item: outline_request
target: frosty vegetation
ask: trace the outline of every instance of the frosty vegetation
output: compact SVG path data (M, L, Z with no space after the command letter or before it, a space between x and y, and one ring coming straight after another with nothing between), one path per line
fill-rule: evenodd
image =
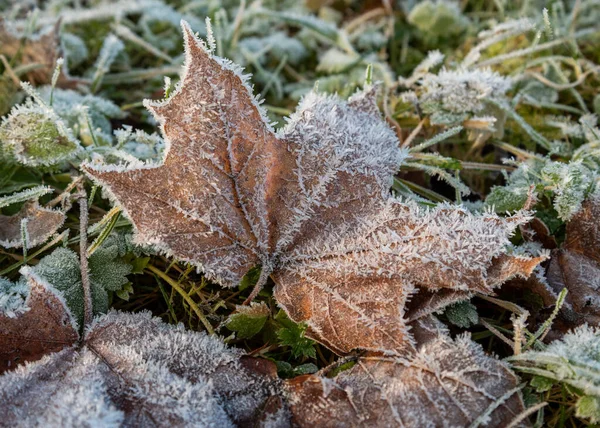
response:
M8 425L272 426L575 426L600 423L600 393L596 379L600 316L600 236L598 51L600 7L595 0L460 2L449 0L360 2L257 1L94 0L9 3L0 7L0 410Z

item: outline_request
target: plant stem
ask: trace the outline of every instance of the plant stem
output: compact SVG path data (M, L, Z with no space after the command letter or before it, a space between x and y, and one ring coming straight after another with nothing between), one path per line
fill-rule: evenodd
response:
M80 261L81 277L84 295L84 331L91 324L92 318L92 303L91 288L89 276L89 271L87 253L87 239L88 217L88 204L86 191L81 185L78 202L80 207Z

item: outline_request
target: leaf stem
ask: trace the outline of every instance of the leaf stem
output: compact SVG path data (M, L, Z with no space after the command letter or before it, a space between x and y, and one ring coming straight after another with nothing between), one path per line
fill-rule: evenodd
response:
M259 277L252 291L248 297L243 303L243 305L247 305L251 303L255 299L266 283L271 273L271 269L267 269L263 266Z

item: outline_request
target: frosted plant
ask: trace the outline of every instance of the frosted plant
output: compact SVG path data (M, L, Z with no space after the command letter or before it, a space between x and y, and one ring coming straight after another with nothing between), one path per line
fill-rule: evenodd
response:
M114 132L117 142L116 147L123 150L139 159L146 161L153 160L158 160L162 155L165 146L164 141L161 136L155 133L151 134L148 134L141 130L133 130L133 128L129 126L124 126L123 128L115 131Z
M124 212L134 225L138 242L154 245L165 253L198 266L211 279L226 287L235 287L249 270L258 265L263 268L252 298L271 276L276 284L274 296L293 321L308 323L308 335L341 353L357 348L401 352L411 341L404 319L404 304L417 285L432 290L445 289L488 292L513 275L527 275L542 258L510 254L510 238L516 226L529 218L523 213L505 220L489 213L473 215L460 207L441 205L429 211L389 196L393 175L407 154L399 146L396 136L380 116L375 100L375 88L369 87L346 100L315 93L308 94L280 132L274 133L238 66L213 55L184 22L186 63L181 83L168 100L146 103L161 125L167 146L162 162L119 166L96 162L85 164L84 170Z
M530 351L510 358L514 367L519 370L549 380L545 383L560 383L570 387L568 391L579 396L576 406L576 415L589 420L592 423L600 422L600 378L597 374L600 370L600 332L599 328L583 325L566 334L562 339L553 342L541 351Z
M25 302L28 295L28 289L23 283L14 283L7 279L0 276L0 313L9 318L14 318L26 312L28 308Z
M466 336L460 336L454 341L443 333L438 334L421 346L415 354L406 359L398 359L372 356L358 359L353 367L332 377L325 371L317 375L301 376L286 383L294 423L300 426L316 426L320 425L377 427L381 426L426 427L476 426L497 427L508 426L524 409L516 379L506 364L486 355L480 346L474 343Z
M423 33L425 37L438 37L458 34L465 30L469 23L468 18L463 15L457 2L446 0L426 0L415 4L410 11L407 18L409 23L417 27Z
M56 165L75 156L80 149L79 141L74 137L72 132L53 110L40 99L36 97L36 102L30 99L24 103L13 108L8 116L4 117L0 126L0 143L3 147L5 153L14 158L20 163L31 166L51 166ZM23 87L28 88L24 82ZM32 95L36 96L32 91Z
M18 213L10 216L0 215L0 246L7 248L31 248L43 243L59 229L63 224L66 217L64 212L58 209L46 208L41 206L38 202L38 198L53 191L48 187L44 186L39 186L29 189L6 196L0 198L0 208L25 201Z
M559 218L565 221L570 220L576 212L580 210L582 202L595 191L597 184L597 174L577 159L568 163L553 161L548 158L541 158L535 157L521 163L517 170L513 171L508 178L505 186L496 186L492 188L485 202L487 206L492 207L498 212L508 212L522 209L532 188L535 200L542 200L542 196L548 196L553 202L553 206L557 213Z
M287 415L284 409L270 413L264 406L269 396L278 393L278 383L272 363L243 356L243 351L228 348L217 338L184 330L183 326L168 326L148 313L132 314L113 312L95 319L81 339L74 327L72 317L58 291L25 267L22 272L28 282L29 292L27 300L28 311L13 319L0 311L0 345L1 369L14 369L0 376L0 410L4 424L19 427L47 425L54 426L78 426L90 424L105 426L145 426L149 425L190 426L227 426L245 425L265 417L279 420ZM23 361L34 361L14 368L13 363Z
M50 254L42 258L38 264L31 268L32 272L61 291L76 321L82 323L84 312L84 296L80 268L79 258L75 252L66 248L58 248ZM127 275L131 273L131 266L118 258L118 246L109 240L89 257L89 273L91 285L93 309L95 314L107 313L109 306L109 299L108 292L116 292L122 289L124 285L128 283Z
M503 100L506 92L510 89L511 85L510 79L488 69L476 70L459 69L453 70L443 69L435 75L430 73L421 78L419 82L419 104L424 112L431 115L432 123L451 124L461 122L470 116L486 115L486 100L491 99Z
M90 126L97 135L104 135L103 140L111 141L112 126L109 119L123 119L125 115L116 104L104 98L89 94L84 95L72 90L53 89L46 85L38 90L42 99L49 105L50 99L52 93L52 108L57 115L66 123L69 128L73 130L86 145L91 145L89 133Z

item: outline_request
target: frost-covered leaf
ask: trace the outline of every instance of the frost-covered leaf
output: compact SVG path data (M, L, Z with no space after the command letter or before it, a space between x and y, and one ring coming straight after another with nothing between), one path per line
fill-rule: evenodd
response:
M18 213L10 216L0 215L0 246L7 248L22 248L25 244L23 237L26 241L27 248L31 248L43 243L55 233L63 224L66 217L64 212L60 210L42 207L36 200L26 202L21 208Z
M293 422L300 426L353 426L370 427L392 426L409 427L431 427L470 426L503 427L508 425L524 408L517 385L517 378L504 363L486 355L481 347L473 342L465 335L453 340L442 334L426 343L409 359L399 359L371 356L359 358L353 367L330 378L325 374L302 376L286 382Z
M457 326L463 328L467 328L479 322L479 318L477 312L477 308L473 304L468 301L462 301L454 304L450 306L445 310L445 314L448 319L448 321Z
M396 135L381 118L372 86L346 100L310 92L282 130L275 135L239 68L227 60L214 56L184 23L186 63L180 86L168 100L145 103L160 123L167 146L163 162L115 166L94 162L83 168L123 210L136 228L138 242L151 244L167 254L197 265L209 278L227 287L237 286L246 273L257 265L262 265L262 282L270 275L276 283L274 296L295 323L306 322L308 335L342 354L356 348L399 352L411 342L404 320L404 304L416 287L488 292L512 275L527 275L540 260L508 254L509 239L517 226L527 218L520 214L505 220L491 214L472 214L460 207L445 205L430 210L393 198L389 193L393 176L407 153L400 148Z
M3 120L0 126L0 144L8 155L15 158L18 162L30 166L41 166L54 165L73 157L80 148L79 143L73 136L71 131L53 110L43 105L37 105L28 99L25 103L15 106Z
M236 332L236 337L243 339L250 338L257 334L263 327L270 313L268 306L263 302L253 302L247 306L237 305L236 312L229 317L226 325L228 329Z
M59 290L63 295L76 320L82 323L84 314L84 298L79 259L78 254L67 248L58 248L50 254L42 258L38 264L32 268L32 271ZM108 292L116 292L122 290L123 286L128 283L127 275L131 273L131 266L118 258L118 247L113 240L105 243L88 258L90 280L92 296L92 306L95 314L107 313L109 306L109 299Z
M569 290L566 300L575 312L576 319L569 319L570 323L575 325L586 322L596 325L600 323L600 195L594 195L583 203L582 207L567 224L566 233L566 240L560 249L553 252L547 274L548 283L557 294L565 287Z
M40 426L85 426L92 423L101 426L223 426L246 425L261 420L269 410L267 403L272 395L278 395L279 388L274 365L267 361L246 357L241 350L227 348L220 339L201 333L186 331L182 325L170 326L146 313L132 314L113 312L96 319L86 332L81 345L69 312L57 291L26 268L22 271L31 286L27 303L29 310L15 318L3 317L0 323L0 351L4 368L16 360L39 360L20 366L0 376L0 412L3 424L17 427ZM268 415L274 423L285 422L285 409L281 408L274 414Z
M577 416L589 419L592 423L596 423L600 418L599 406L600 392L600 332L597 327L591 327L587 325L583 325L566 334L562 339L552 342L544 351L530 351L510 358L512 365L518 370L558 382L570 387L568 391L580 397L576 405Z
M27 286L23 284L7 284L5 279L1 279L0 300L3 304L0 307L0 372L14 368L18 364L28 361L35 361L52 352L56 352L75 343L79 337L77 332L78 328L73 319L60 294L49 284L33 274L29 268L23 268L22 272L27 276ZM0 406L7 404L4 396Z
M35 85L50 84L57 60L64 56L59 35L60 23L47 27L39 33L27 36L13 27L11 22L6 21L0 16L0 53L10 58L18 54L17 63L22 65L37 66L27 72L26 77L28 81ZM82 82L69 76L64 65L57 80L58 87L73 87Z

